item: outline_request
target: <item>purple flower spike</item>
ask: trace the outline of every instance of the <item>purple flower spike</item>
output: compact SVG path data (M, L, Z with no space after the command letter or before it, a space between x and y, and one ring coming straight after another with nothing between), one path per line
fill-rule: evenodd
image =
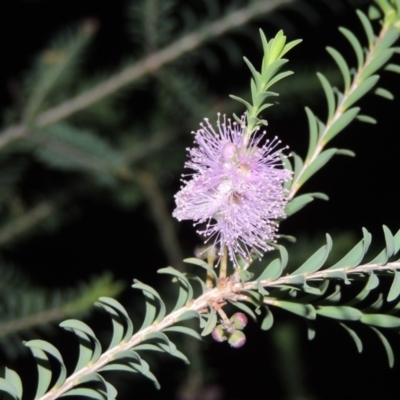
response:
M291 172L282 167L280 141L275 138L260 144L267 132L253 134L251 138L246 141L244 119L242 126L224 117L222 121L218 114L217 133L206 118L200 129L194 133L197 146L189 149L189 161L185 162L185 167L193 170L190 180L183 180L184 185L175 197L177 206L172 215L179 220L193 219L196 225L204 224L203 228L197 232L206 237L206 243L210 241L217 249L219 255L223 255L223 248L227 246L230 258L237 268L239 257L249 262L252 251L260 258L264 252L273 249L268 243L275 241L278 226L277 219L285 217L284 210L287 200L283 183L291 178Z

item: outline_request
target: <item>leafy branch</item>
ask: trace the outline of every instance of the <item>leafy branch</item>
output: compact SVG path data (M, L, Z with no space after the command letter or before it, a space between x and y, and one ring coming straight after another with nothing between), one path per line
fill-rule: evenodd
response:
M400 34L398 23L400 10L392 6L379 4L384 15L384 19L379 34L375 36L373 27L367 16L359 9L357 13L364 29L368 40L368 49L364 51L362 46L353 33L345 28L339 28L340 31L350 43L355 53L357 60L357 70L353 75L346 62L339 52L329 46L327 50L337 64L343 77L344 85L343 93L332 87L324 75L319 73L318 77L326 95L328 106L328 118L325 124L320 121L308 107L306 109L309 125L310 135L308 152L304 163L299 156L294 153L294 177L290 185L289 200L292 200L301 186L336 154L353 155L353 153L347 150L329 149L324 151L325 146L356 118L364 122L372 123L376 122L372 117L359 114L360 107L351 107L366 94L376 87L379 77L375 72L385 66L396 51L393 46ZM315 197L326 197L320 194L307 194L298 197L288 204L287 213L289 215L295 212ZM389 99L393 97L386 89L379 88L374 92ZM398 65L390 64L386 69L396 72L400 72Z
M254 307L258 315L263 307L266 311L262 324L262 329L268 329L274 324L270 307L278 307L313 321L318 316L337 320L358 344L360 340L354 331L342 322L347 321L358 321L372 328L384 344L392 366L392 357L390 345L380 329L400 329L400 317L393 315L398 310L397 303L388 316L378 312L383 302L376 302L364 311L354 307L368 296L369 291L377 286L378 275L393 277L393 281L388 296L388 301L397 300L400 294L400 260L391 261L400 251L400 230L395 236L384 226L386 246L370 263L362 263L371 242L371 236L365 229L363 239L333 266L323 267L332 248L332 240L327 235L327 243L313 254L291 274L283 276L288 259L287 251L279 245L280 258L273 260L255 280L244 282L240 279L238 270L227 280L219 282L214 270L202 260L193 258L184 261L204 268L213 277L215 286L208 289L199 277L179 272L171 267L161 269L158 273L170 275L179 285L179 294L174 309L168 315L165 305L160 296L153 288L138 281L133 284L134 288L142 291L146 299L145 320L137 333L133 334L133 324L122 305L110 298L102 297L97 304L109 314L112 320L113 334L107 350L103 353L99 341L90 327L78 320L67 320L60 325L73 332L79 340L79 358L73 374L67 378L66 371L61 355L55 347L42 340L34 340L26 343L40 363L38 367L39 382L35 399L52 400L68 393L99 399L114 399L117 390L98 373L111 370L143 373L159 387L157 380L139 354L143 351L159 351L168 353L188 362L186 358L166 335L173 332L179 332L199 339L211 333L218 323L218 313L228 301L255 319L256 315L246 302ZM338 304L340 297L340 285L332 293L328 293L329 281L349 284L360 279L366 282L363 291L347 304ZM22 386L18 375L13 370L7 370L5 379L0 379L0 390L7 392L16 400L22 397ZM48 391L52 376L48 356L55 358L61 367L55 385ZM201 337L194 329L179 325L184 321L197 317L202 329ZM194 280L201 284L202 294L196 298L190 280ZM96 389L88 386L92 382L100 383L100 388ZM289 300L284 299L290 293Z

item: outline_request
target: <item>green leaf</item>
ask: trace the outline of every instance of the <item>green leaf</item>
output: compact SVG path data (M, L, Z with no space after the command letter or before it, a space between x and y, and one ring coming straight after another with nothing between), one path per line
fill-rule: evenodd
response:
M119 320L115 320L112 314L113 326L113 337L109 346L109 348L113 347L122 341L126 342L130 339L133 334L133 324L126 310L117 300L107 297L99 297L99 305L104 306L102 307L108 306L115 310L119 316ZM121 324L122 320L125 325L124 328Z
M349 334L350 336L353 340L357 348L358 353L362 353L363 347L361 339L359 337L354 330L350 328L346 325L343 323L339 323L339 325L343 327Z
M368 18L362 11L358 10L356 10L356 12L364 28L365 32L367 36L369 49L372 47L375 39L375 35L373 29L373 28Z
M60 370L58 378L54 386L57 390L64 382L66 378L66 369L61 355L57 348L56 348L51 344L47 342L42 340L36 339L25 343L26 347L30 347L36 358L38 358L33 350L40 350L50 355L55 358L60 366ZM45 362L37 365L39 374L39 376L41 372L43 376L39 378L39 382L38 389L40 384L43 377L45 384L49 378L49 373L51 376L51 371L49 372L48 369L47 356ZM42 355L39 354L39 359L43 359ZM47 386L45 390L47 390L48 384L47 382ZM42 370L42 366L44 367ZM41 393L44 394L45 392Z
M95 400L105 400L105 397L99 390L90 388L80 387L74 387L63 395L63 397L74 396L80 396L85 398L89 398Z
M368 63L364 70L362 72L360 78L360 80L364 80L364 79L378 71L381 68L389 61L393 54L393 50L391 49L386 49L375 55L375 56L370 63Z
M206 336L212 332L217 323L217 316L215 310L211 307L209 307L210 310L207 322L202 332L201 331L201 336Z
M388 90L383 88L377 88L374 92L375 94L380 96L384 98L389 100L393 100L394 99L394 95Z
M315 326L314 325L314 324L310 322L312 321L306 320L307 330L307 337L310 341L314 339L316 334Z
M330 318L341 320L345 320L356 321L361 319L363 315L361 311L352 307L346 306L317 306L316 312L318 315Z
M181 333L186 335L191 336L199 340L202 340L202 338L200 334L198 332L191 328L184 326L180 326L174 325L176 326L171 326L164 329L163 332L176 332Z
M254 320L258 319L257 318L254 312L248 305L243 302L239 301L229 301L230 304L242 311L248 315ZM252 302L253 305L258 306L257 302ZM252 301L250 300L249 300L250 302Z
M344 92L348 91L350 87L351 79L350 72L346 62L342 55L335 49L331 47L327 47L326 49L329 54L330 54L337 64L342 74L344 82Z
M183 260L186 263L193 264L199 266L203 268L214 278L215 282L218 282L218 277L214 269L208 264L204 261L198 258L188 258Z
M260 73L256 70L252 63L245 57L243 57L243 59L247 65L251 72L257 88L260 88L261 86L261 81L262 77Z
M382 343L385 349L388 359L389 366L391 369L394 365L394 361L395 359L393 350L390 344L384 335L377 329L373 327L370 327L377 335Z
M330 127L326 134L324 138L324 143L328 143L331 140L339 133L347 127L355 118L360 110L361 109L357 107L353 107L344 112Z
M166 268L158 269L158 273L163 274L168 274L174 276L178 281L180 285L179 293L177 302L174 308L174 311L188 304L193 298L193 289L191 285L187 279L182 273L175 269L171 267Z
M94 333L92 329L87 325L81 321L73 319L69 319L60 323L60 326L65 329L71 331L78 337L79 341L79 358L74 372L78 371L84 367L89 363L93 363L97 361L101 354L101 345Z
M318 271L323 265L327 259L329 255L332 248L332 240L330 235L326 234L327 244L323 246L303 263L299 268L292 273L292 275L302 274L306 275Z
M22 398L18 396L18 395L15 387L10 383L3 378L0 378L0 395L2 391L3 392L7 393L13 398L16 400L20 400Z
M335 108L335 97L333 91L333 90L329 82L323 74L318 72L317 75L320 81L326 96L328 105L328 120L329 122L332 118L334 114Z
M283 270L284 269L286 268L288 261L288 253L285 247L278 245L278 251L279 249L281 260Z
M304 170L304 172L300 178L298 182L299 187L300 186L302 185L309 179L320 169L334 156L337 151L337 149L336 148L332 148L322 152L311 164L309 164L308 168Z
M400 74L400 65L394 64L389 64L383 68L387 71L388 71Z
M141 290L146 298L146 304L145 319L140 330L144 329L150 325L155 322L160 322L165 316L166 312L166 308L164 303L158 293L151 287L142 283L138 280L134 280L135 283L132 286L133 288Z
M400 273L396 270L394 270L394 278L387 297L387 301L390 301L388 302L395 300L400 294Z
M382 328L396 328L400 327L400 318L395 316L382 314L364 314L361 319L361 322L365 323L365 324L374 326Z
M367 283L367 290L371 291L372 290L379 286L379 278L372 272L370 272L369 277Z
M295 197L286 205L285 212L286 216L288 216L292 215L300 210L315 199L316 198L324 200L329 200L328 196L322 193L308 193L306 194L300 195Z
M361 45L359 41L355 35L350 31L346 28L340 27L339 30L348 40L353 48L355 52L357 60L357 65L358 69L360 69L364 62L364 53Z
M362 115L358 114L356 118L358 120L362 122L373 124L376 124L377 122L377 120L371 117L366 115Z
M373 88L377 83L379 79L379 75L372 75L367 78L358 85L348 96L343 104L343 109L347 109L355 103Z
M265 307L265 315L262 321L261 325L261 329L265 331L269 330L273 325L274 321L273 315L270 309L271 308Z
M390 230L385 226L383 226L384 233L385 237L386 246L371 262L370 260L370 264L377 264L384 265L388 262L389 258L393 256L395 253L395 240Z
M179 322L194 318L200 318L198 312L197 312L193 310L188 310L175 319L176 322Z
M5 380L11 384L14 388L18 399L22 398L23 392L23 388L21 379L19 375L13 370L6 367L5 368Z
M38 380L35 398L39 398L43 396L47 391L49 387L52 377L52 373L51 366L46 353L42 350L38 348L32 347L31 346L31 350L35 358L38 374Z
M273 281L279 278L283 272L283 268L282 263L280 259L276 259L272 261L271 261L266 268L258 278L259 281Z
M250 113L253 108L251 104L245 100L237 96L233 95L229 95L229 97L245 105L249 112Z
M330 305L335 304L339 302L341 298L341 289L340 285L336 285L335 288L335 289L332 293L322 300L322 304L323 303Z
M312 111L307 107L305 109L307 115L309 127L309 145L306 160L309 160L310 158L314 152L317 142L319 134L318 129L318 121L316 117Z
M276 306L292 313L308 319L314 320L316 317L316 312L314 307L310 304L305 304L293 302L292 301L274 300L273 302L273 306Z
M371 234L367 230L363 229L363 233L364 237L351 251L347 253L344 257L331 267L328 269L335 269L346 268L350 269L355 267L360 264L369 248L371 241Z

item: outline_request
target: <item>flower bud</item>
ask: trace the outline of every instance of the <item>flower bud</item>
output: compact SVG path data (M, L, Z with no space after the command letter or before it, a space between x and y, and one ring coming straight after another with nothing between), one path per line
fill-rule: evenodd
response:
M215 341L220 342L227 340L227 336L225 331L223 329L222 325L216 325L212 331L212 336Z
M239 330L243 330L245 326L246 326L248 322L248 318L247 317L244 313L240 312L236 312L230 319L230 321L234 324L235 328Z
M242 347L245 344L246 340L245 334L241 331L238 330L231 334L228 340L228 343L232 346L230 347L238 348Z

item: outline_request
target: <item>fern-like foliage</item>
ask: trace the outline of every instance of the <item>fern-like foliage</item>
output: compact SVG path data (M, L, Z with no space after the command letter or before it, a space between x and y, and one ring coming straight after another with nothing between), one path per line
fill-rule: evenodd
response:
M113 280L109 273L94 278L89 282L79 282L76 287L65 289L46 289L32 284L28 278L21 270L3 261L0 264L0 273L2 277L0 284L0 350L10 358L14 358L23 349L22 338L38 336L38 332L55 333L54 324L70 316L81 316L88 312L99 296L117 296L123 289L123 283Z

